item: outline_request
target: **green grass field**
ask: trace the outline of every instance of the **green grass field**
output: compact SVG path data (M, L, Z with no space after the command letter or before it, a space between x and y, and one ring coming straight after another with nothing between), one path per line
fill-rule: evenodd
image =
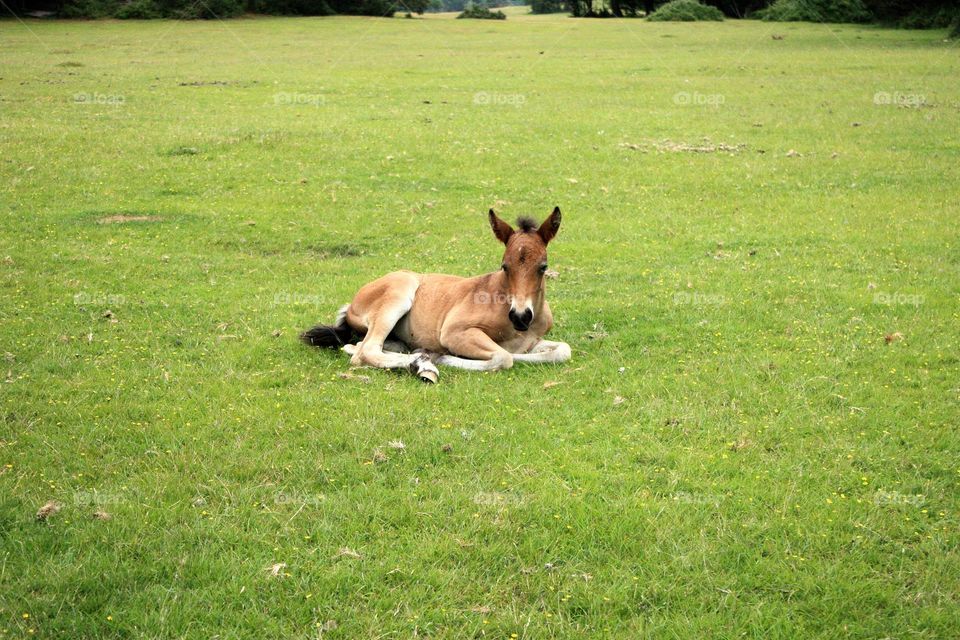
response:
M243 19L227 22L1 22L0 48L0 638L956 638L960 625L960 410L960 204L960 50L941 33L734 21L710 25L524 16L514 9L506 22L423 19ZM563 228L551 248L553 337L574 347L571 363L480 374L446 369L432 388L403 373L349 369L346 357L298 344L297 332L334 314L361 284L397 268L471 275L499 268L501 249L486 224L486 210L544 217L556 204L564 210ZM39 522L35 512L51 499L63 509Z

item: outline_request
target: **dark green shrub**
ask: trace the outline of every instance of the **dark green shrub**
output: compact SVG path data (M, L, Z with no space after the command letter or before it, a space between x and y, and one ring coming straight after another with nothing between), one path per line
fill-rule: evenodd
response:
M248 7L249 11L260 14L281 15L320 16L331 15L335 13L325 0L250 0Z
M330 0L329 4L334 13L348 15L361 15L387 17L392 16L399 7L393 0Z
M862 0L776 0L772 5L757 12L756 16L764 20L777 21L799 21L823 23L862 23L871 21L873 16Z
M653 21L720 21L724 19L722 12L715 7L705 5L696 0L673 0L657 8L647 19Z
M457 16L458 19L493 19L502 20L506 19L506 15L502 11L498 10L494 12L485 6L477 5L472 3L467 5L464 11Z
M866 7L876 21L886 25L920 29L933 28L946 28L950 26L955 18L960 17L960 4L953 0L863 0Z
M702 0L704 4L716 7L721 10L726 17L741 18L748 17L754 12L771 4L769 0Z
M115 0L67 0L63 5L58 13L58 17L69 18L100 18L113 16L118 7L118 2Z
M168 15L173 18L180 19L212 19L234 17L245 12L244 0L206 0L199 2L188 0L179 0L176 5Z
M956 7L921 7L911 12L897 22L896 25L904 28L916 29L949 28L954 21L960 14L960 8Z
M154 0L135 0L121 5L114 14L114 17L121 19L155 19L163 17Z

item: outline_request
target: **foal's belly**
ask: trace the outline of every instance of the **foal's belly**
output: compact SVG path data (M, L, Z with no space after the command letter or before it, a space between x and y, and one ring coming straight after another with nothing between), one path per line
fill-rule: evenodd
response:
M411 315L416 310L413 309L401 318L394 328L391 335L402 342L407 345L410 350L423 349L434 352L442 352L443 350L439 337L439 331L432 331L419 328L415 330L411 321Z
M411 310L399 320L392 333L394 337L405 343L411 350L420 349L441 353L445 351L440 342L440 334L443 323L451 309L465 297L464 286L466 279L454 276L435 274L419 274L420 285L416 291Z

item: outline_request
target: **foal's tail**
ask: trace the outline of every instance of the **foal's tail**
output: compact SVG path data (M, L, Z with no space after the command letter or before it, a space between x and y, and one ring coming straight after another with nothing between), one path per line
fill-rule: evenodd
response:
M355 335L353 329L347 324L346 311L349 305L345 305L339 311L334 325L317 325L301 333L300 337L303 342L312 346L330 348L338 348L351 342Z

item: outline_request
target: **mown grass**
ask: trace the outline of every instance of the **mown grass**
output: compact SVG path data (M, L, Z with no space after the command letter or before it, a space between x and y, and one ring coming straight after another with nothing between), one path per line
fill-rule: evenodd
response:
M227 22L0 22L0 230L0 374L0 637L145 638L603 637L948 638L958 629L958 266L958 57L942 33L750 22L683 25L512 14L509 20L244 19ZM551 250L554 336L573 345L574 360L560 367L520 367L493 375L444 370L439 386L426 387L404 374L363 370L370 380L340 378L346 359L299 345L296 332L333 314L363 282L399 267L473 275L499 266L500 250L485 224L485 210L545 216L555 204L564 208L564 224ZM41 523L33 514L50 499L64 508Z

